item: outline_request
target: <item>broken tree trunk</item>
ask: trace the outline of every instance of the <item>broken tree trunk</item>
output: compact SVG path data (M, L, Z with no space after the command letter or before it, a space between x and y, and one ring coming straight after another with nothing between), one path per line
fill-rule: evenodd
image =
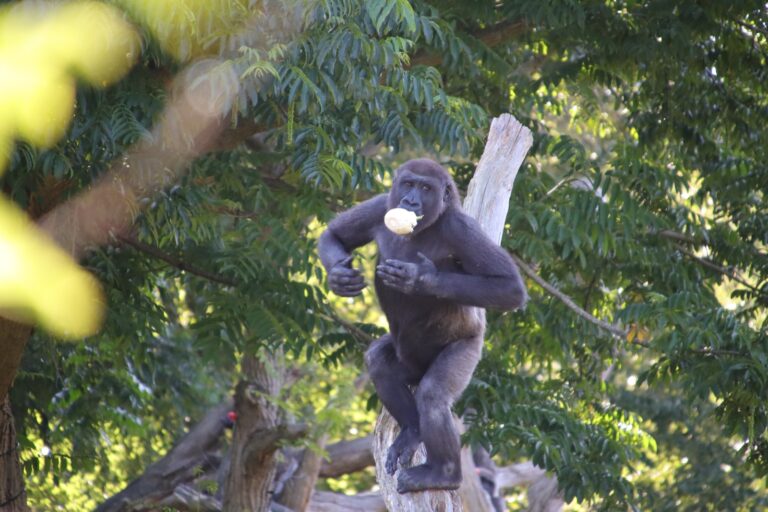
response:
M497 243L501 241L514 179L532 143L532 133L509 114L504 114L492 121L486 146L470 185L464 205L466 213L477 219L488 236ZM375 427L373 448L377 477L388 511L413 512L430 511L453 512L463 511L480 512L492 510L490 502L484 495L475 472L471 457L466 452L462 456L462 468L464 480L459 491L427 491L401 495L396 491L397 473L393 476L388 475L384 468L387 452L399 430L396 421L383 409ZM413 464L422 464L427 458L422 445L414 458Z
M223 511L268 511L272 499L272 488L277 464L275 453L281 441L296 439L306 434L306 427L281 423L280 410L275 400L284 383L284 366L281 353L264 353L257 355L246 354L242 359L243 380L237 384L235 396L235 410L237 415L230 452L230 465L224 488Z

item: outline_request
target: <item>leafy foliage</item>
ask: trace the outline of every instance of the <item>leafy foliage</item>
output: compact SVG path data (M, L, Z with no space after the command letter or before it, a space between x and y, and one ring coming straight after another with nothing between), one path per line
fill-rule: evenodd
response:
M482 147L489 117L509 110L535 131L535 145L515 184L503 244L586 311L628 333L622 340L591 323L530 281L531 302L523 312L489 316L488 350L461 405L472 425L467 438L485 443L503 462L525 457L557 474L565 498L612 510L631 506L645 510L755 509L765 506L768 352L768 214L766 205L768 28L764 3L749 1L720 3L591 1L433 2L326 0L299 12L301 31L290 16L270 16L271 2L252 3L261 30L243 34L239 25L210 35L204 51L222 53L239 72L243 86L235 114L241 126L255 126L245 144L201 158L183 182L157 196L140 217L131 244L118 241L86 260L108 291L108 317L103 333L76 346L59 344L37 332L12 394L29 474L41 484L30 498L43 507L65 498L48 494L51 473L60 481L74 482L73 473L93 471L97 485L78 490L95 502L136 474L201 412L201 406L219 399L236 379L238 356L261 347L283 347L300 367L316 361L349 377L348 364L359 364L363 335L381 332L369 295L360 306L327 296L314 250L314 239L333 213L384 188L392 168L410 155L439 154L465 190ZM19 144L3 183L4 191L35 217L86 186L131 144L145 136L165 100L164 79L178 67L151 38L141 64L120 83L100 92L81 85L73 123L64 141L45 152ZM345 406L323 401L329 375L319 371L307 377L320 397L298 399L291 413L317 419L316 408ZM137 449L117 462L109 440L120 438ZM68 463L40 463L41 442ZM184 44L184 32L173 32L190 56L200 39ZM328 429L341 435L338 417ZM161 260L141 244L168 256Z

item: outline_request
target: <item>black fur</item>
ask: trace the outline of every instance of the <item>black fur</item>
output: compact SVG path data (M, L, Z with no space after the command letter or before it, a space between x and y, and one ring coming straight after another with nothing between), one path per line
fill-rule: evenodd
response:
M359 270L351 267L351 251L375 240L379 250L375 284L376 292L390 327L390 334L374 342L366 353L366 363L380 399L399 424L401 431L389 451L386 468L393 475L398 465L407 466L419 442L424 442L427 452L427 464L402 470L398 478L398 491L403 492L431 489L456 489L461 481L459 437L452 421L451 406L467 386L481 354L485 324L484 308L511 310L520 307L527 299L525 287L516 266L507 253L487 238L476 221L462 212L456 186L448 173L436 162L426 159L410 160L399 168L389 194L377 196L341 214L331 222L319 241L319 255L327 271L330 290L342 296L358 296L366 285ZM382 221L386 212L393 207L405 208L422 217L412 234L401 237L389 231ZM417 385L415 393L410 388Z

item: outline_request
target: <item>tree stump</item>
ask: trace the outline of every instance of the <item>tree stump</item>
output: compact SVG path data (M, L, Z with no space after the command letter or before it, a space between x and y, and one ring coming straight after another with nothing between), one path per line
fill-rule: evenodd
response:
M487 235L498 244L501 240L509 204L509 200L516 175L532 143L532 133L509 114L503 114L498 118L493 119L484 151L470 185L464 205L465 212L478 220ZM466 447L462 454L462 468L464 480L460 489L456 491L429 491L401 494L396 491L397 473L393 476L387 474L384 467L388 450L400 430L396 422L384 408L377 420L374 432L373 447L377 478L387 509L392 512L480 512L491 511L490 502L484 495L474 471L474 465ZM411 463L417 465L426 462L426 454L422 444Z

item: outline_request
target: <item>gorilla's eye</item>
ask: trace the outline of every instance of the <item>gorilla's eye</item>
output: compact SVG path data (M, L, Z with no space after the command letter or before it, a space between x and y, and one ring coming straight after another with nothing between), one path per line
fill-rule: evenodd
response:
M424 184L426 185L422 185L422 190L426 192L429 192L431 190L431 186Z
M406 181L403 183L405 187L410 188L414 187L413 186L413 182L409 181Z

